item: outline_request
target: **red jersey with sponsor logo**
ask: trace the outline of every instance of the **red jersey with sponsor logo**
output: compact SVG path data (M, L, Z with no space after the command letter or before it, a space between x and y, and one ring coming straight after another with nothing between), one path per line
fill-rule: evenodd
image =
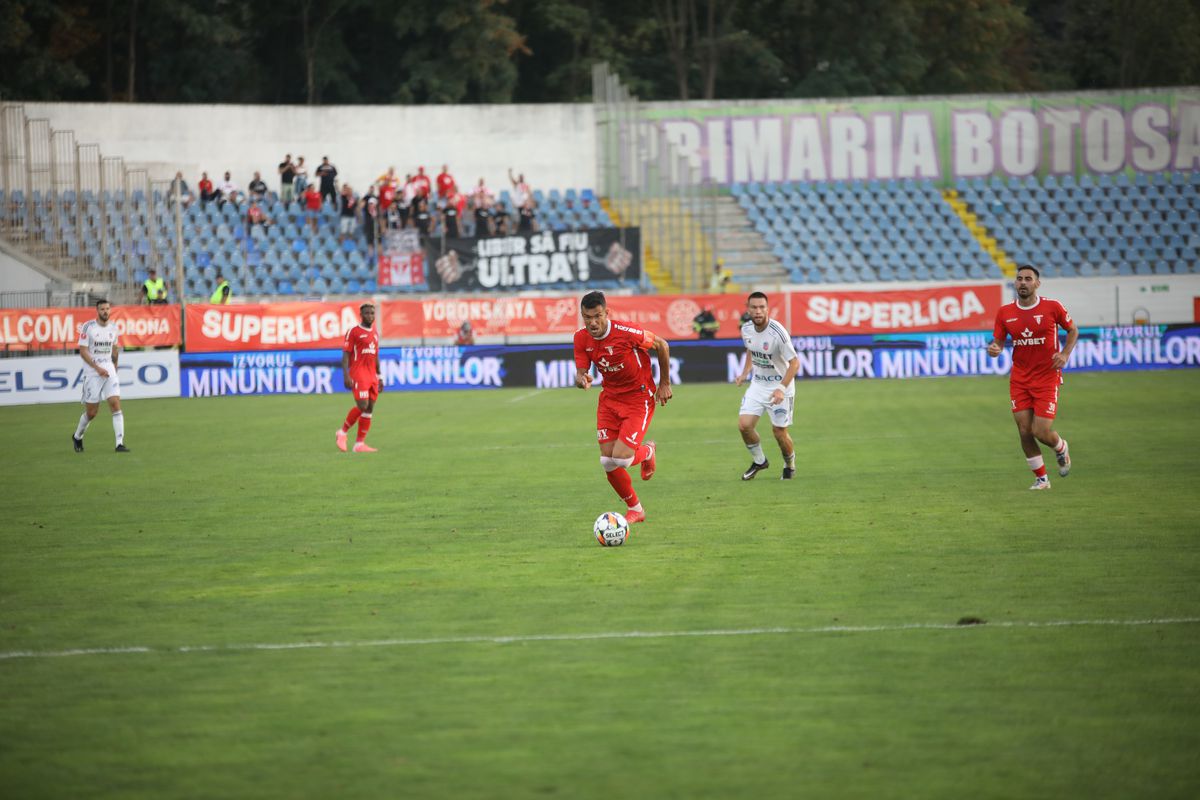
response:
M349 365L349 374L352 380L358 383L373 383L376 379L379 344L378 333L375 328L365 328L360 324L350 329L345 336L343 351L350 354Z
M1023 308L1015 302L1002 306L998 311L994 327L994 340L1003 344L1007 335L1013 339L1011 382L1026 384L1045 384L1061 382L1061 371L1056 369L1052 362L1052 356L1060 350L1058 332L1059 326L1068 330L1074 323L1066 309L1056 300L1040 297L1031 308Z
M655 338L653 333L622 322L610 320L607 333L601 339L594 338L585 328L577 331L574 337L574 355L577 368L586 372L594 363L601 378L604 393L612 399L619 399L655 391L656 387L653 380L649 350L653 345Z

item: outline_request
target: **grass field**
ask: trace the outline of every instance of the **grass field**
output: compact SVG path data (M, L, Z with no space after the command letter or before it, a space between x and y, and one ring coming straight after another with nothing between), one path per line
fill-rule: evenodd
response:
M791 798L1194 798L1200 794L1200 371L1069 376L1058 426L1071 442L1076 470L1049 492L1032 493L1000 378L804 383L797 392L798 481L738 480L749 460L734 427L740 391L728 385L683 386L651 427L660 445L658 475L640 489L649 518L621 549L598 548L589 529L598 512L619 507L599 467L592 433L596 394L567 390L384 394L371 436L377 455L338 453L332 435L350 404L348 395L126 402L128 456L114 455L107 409L91 427L83 456L67 443L79 406L0 408L0 794L7 798Z

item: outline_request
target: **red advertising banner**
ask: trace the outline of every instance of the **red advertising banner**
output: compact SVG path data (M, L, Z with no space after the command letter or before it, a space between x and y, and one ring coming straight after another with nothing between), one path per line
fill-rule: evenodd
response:
M71 349L77 347L79 327L95 318L95 307L74 307L70 308L33 308L0 310L0 344L9 349ZM180 307L176 305L148 305L144 306L113 306L110 321L116 325L120 334L120 345L125 348L136 347L171 346L180 344Z
M1001 284L994 283L911 290L880 291L790 292L789 331L795 335L862 334L972 330L990 330L998 310L1003 303Z
M185 312L186 348L188 352L204 352L341 348L345 331L360 322L359 311L360 300L341 302L310 302L232 305L188 305ZM381 319L380 336L403 338L405 333L392 333Z

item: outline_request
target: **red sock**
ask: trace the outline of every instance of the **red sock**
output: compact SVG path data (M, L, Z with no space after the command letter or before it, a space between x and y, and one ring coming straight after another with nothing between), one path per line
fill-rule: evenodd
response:
M359 418L362 412L357 406L354 406L347 415L346 419L342 427L342 432L347 432Z
M1045 478L1047 475L1043 457L1039 455L1034 457L1027 457L1027 463L1037 478Z
M356 440L356 442L364 442L371 425L372 415L369 413L362 413L358 421L358 430Z
M642 444L636 447L631 466L640 464L650 456L651 451L648 445Z
M625 501L626 505L630 507L636 506L639 502L636 493L633 488L632 480L628 472L623 468L618 468L606 473L607 479L621 499Z

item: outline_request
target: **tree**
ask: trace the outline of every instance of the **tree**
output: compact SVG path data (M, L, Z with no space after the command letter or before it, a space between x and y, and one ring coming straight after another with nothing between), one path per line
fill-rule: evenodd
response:
M90 16L91 7L86 2L57 2L53 0L0 0L0 62L5 66L0 72L0 95L7 99L52 100L76 97L93 85L93 79L79 66L79 61L89 48L97 46L101 38L98 22Z

